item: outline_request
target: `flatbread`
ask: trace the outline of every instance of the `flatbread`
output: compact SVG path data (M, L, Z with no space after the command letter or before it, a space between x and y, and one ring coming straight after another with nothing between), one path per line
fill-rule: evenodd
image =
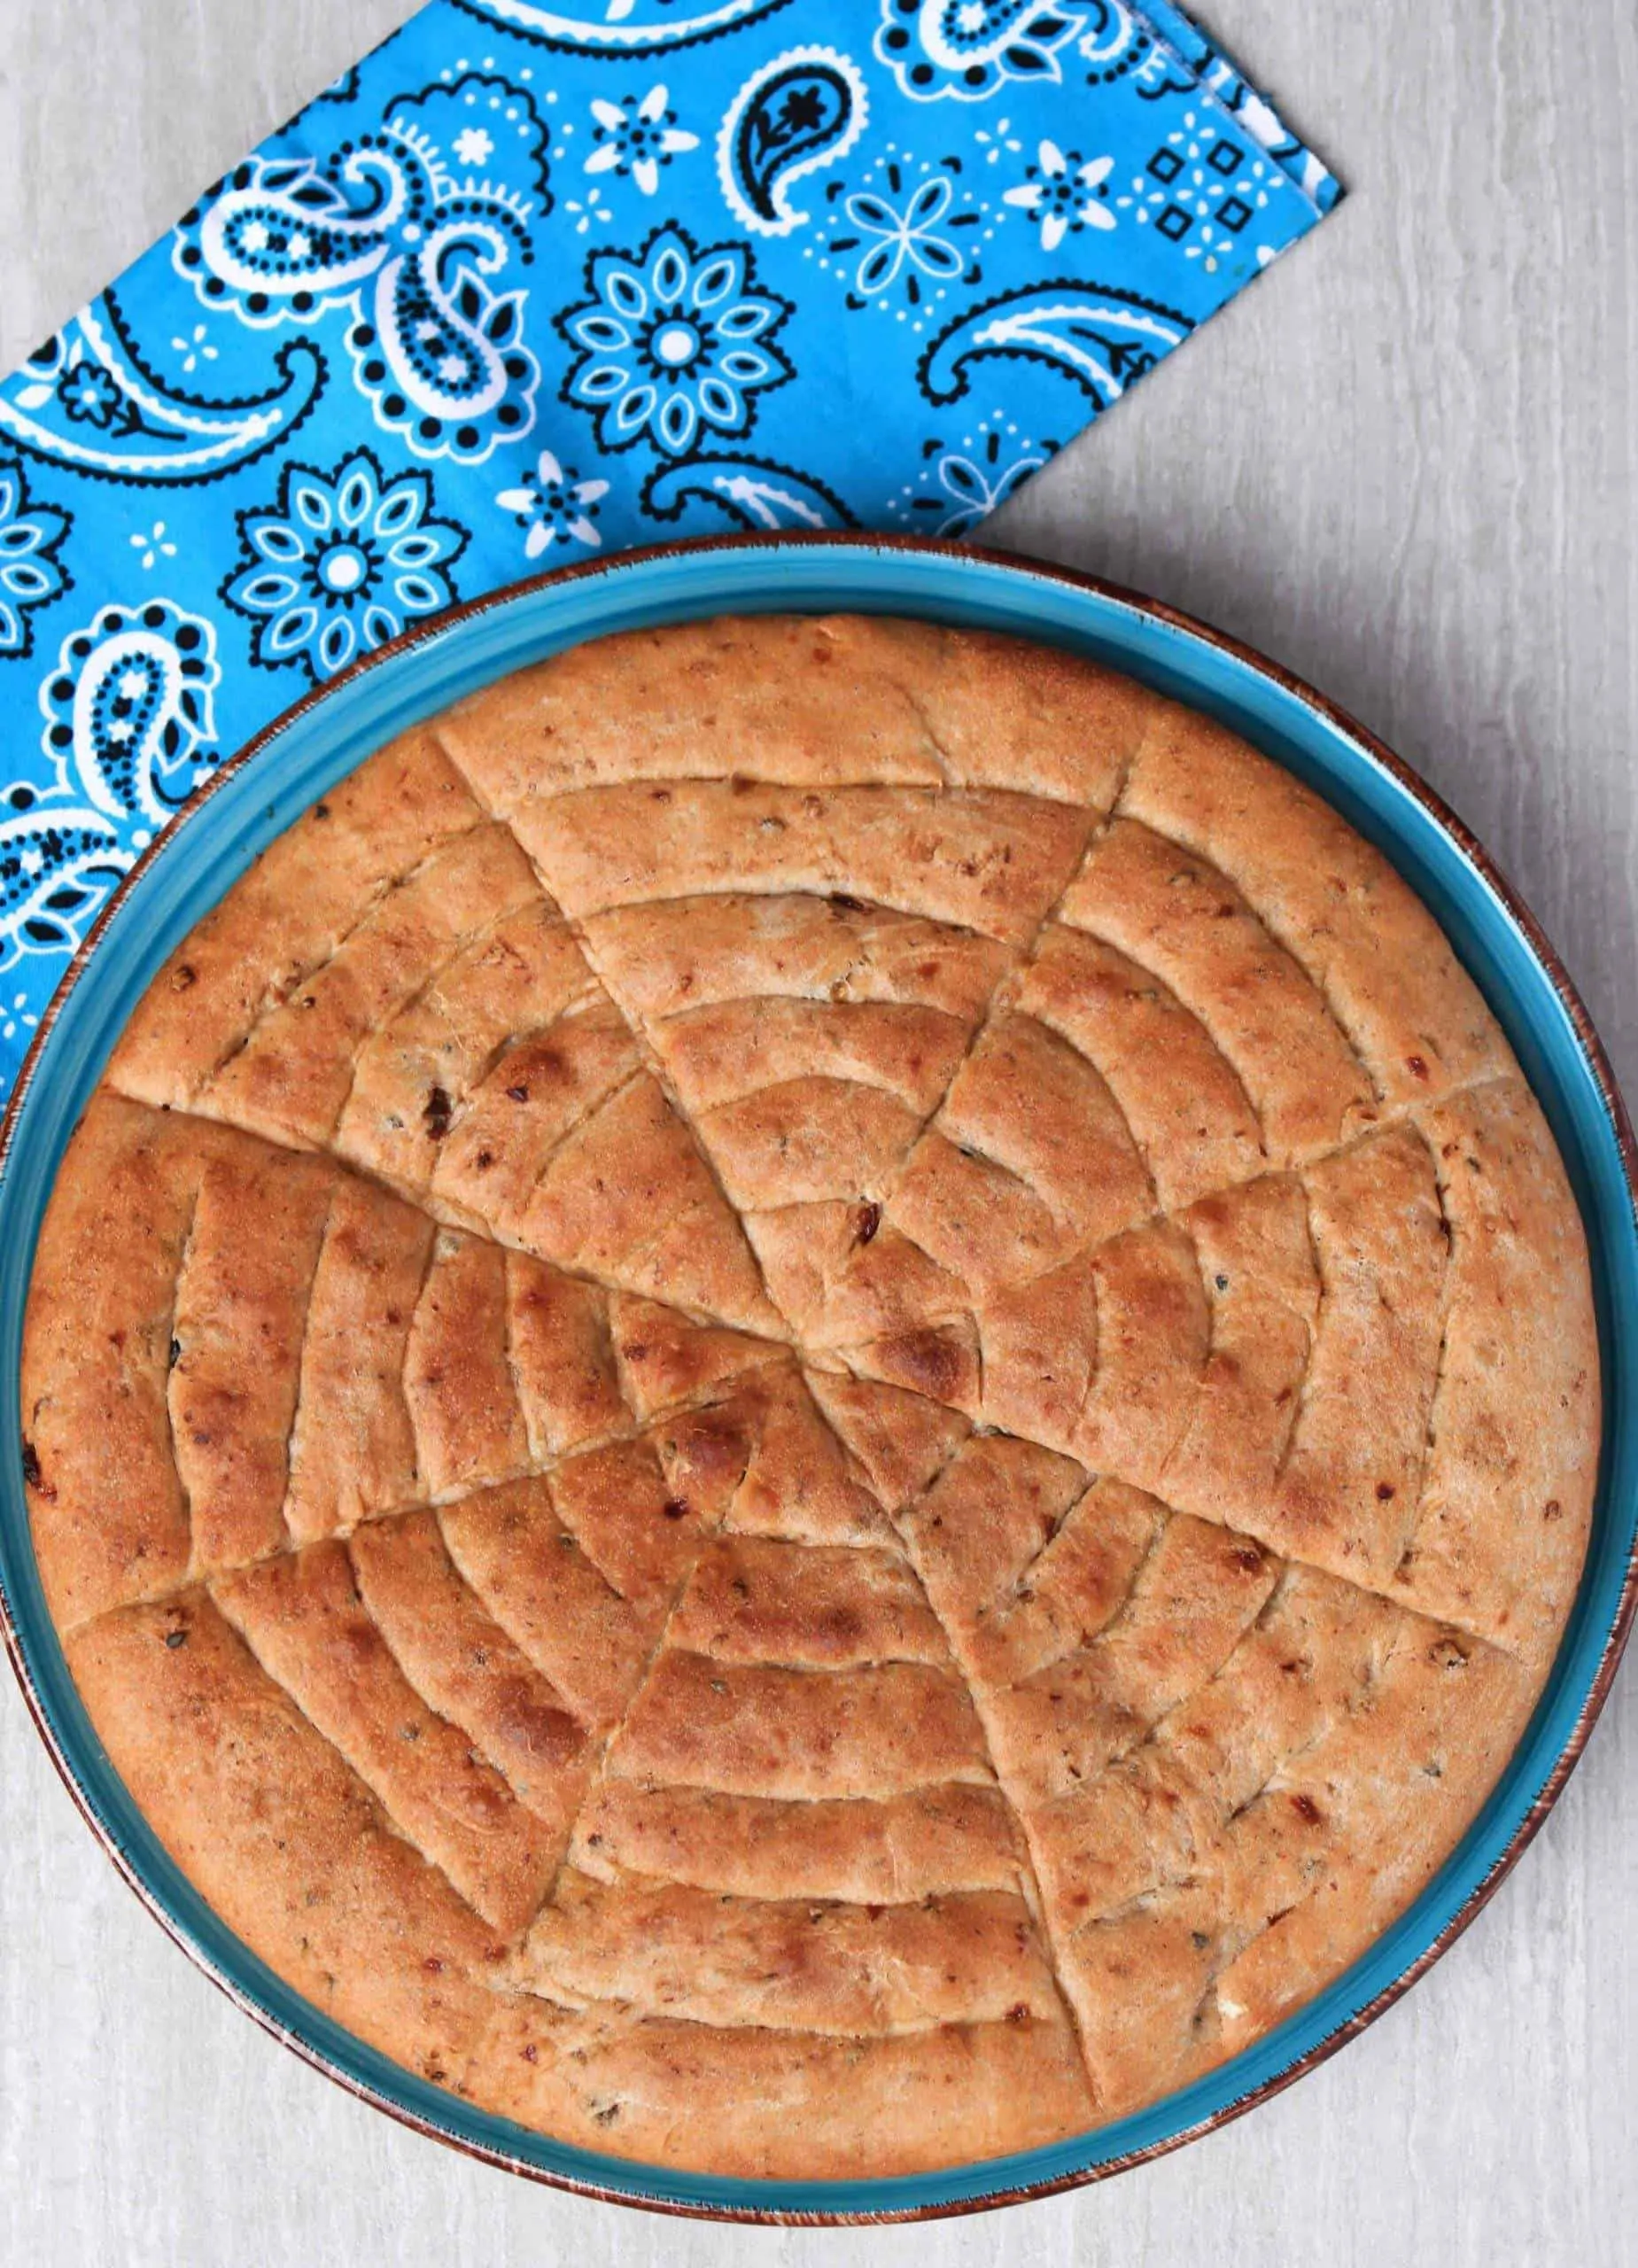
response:
M375 756L283 835L175 952L136 1010L64 1161L38 1250L25 1335L25 1468L42 1581L98 1736L167 1848L243 1939L316 2006L439 2085L569 2143L711 2173L812 2179L904 2173L1045 2145L1149 2103L1253 2041L1339 1974L1419 1891L1467 1829L1525 1727L1564 1628L1587 1544L1601 1427L1595 1336L1582 1225L1549 1132L1498 1028L1425 907L1325 803L1216 726L1091 664L1020 642L897 620L755 617L599 641L504 681Z

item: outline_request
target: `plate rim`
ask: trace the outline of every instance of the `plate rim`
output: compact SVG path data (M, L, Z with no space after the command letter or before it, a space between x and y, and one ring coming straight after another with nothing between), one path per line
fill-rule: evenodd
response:
M793 2226L883 2225L962 2216L1082 2188L1158 2158L1246 2115L1329 2059L1405 1995L1479 1916L1534 1838L1580 1759L1612 1685L1638 1610L1638 1532L1634 1534L1595 1665L1575 1716L1540 1790L1486 1871L1426 1944L1378 1992L1301 2052L1212 2111L1119 2155L969 2194L872 2206L824 2206L818 2192L881 2186L883 2178L798 2184L757 2176L734 2184L748 2192L815 2194L813 2205L710 2201L666 2194L666 2183L691 2179L687 2171L571 2149L573 2156L609 2168L608 2179L543 2164L506 2146L460 2132L345 2067L267 2008L192 1934L101 1817L50 1720L0 1564L0 1637L38 1736L95 1839L166 1934L241 2011L336 2085L409 2128L480 2161L568 2193L681 2218ZM1027 582L1046 583L1123 609L1211 649L1283 693L1353 746L1409 796L1453 846L1520 936L1565 1014L1616 1152L1627 1202L1638 1224L1638 1142L1608 1053L1564 961L1518 889L1474 832L1418 773L1350 712L1259 649L1181 609L1106 578L995 548L897 533L831 530L731 532L655 543L574 563L486 591L412 627L299 697L243 743L156 834L105 902L49 999L0 1117L0 1210L13 1146L63 1011L122 908L187 828L265 750L338 693L467 624L550 590L604 579L679 556L722 552L840 550L977 563ZM984 2160L967 2160L901 2181L933 2185L982 2170ZM1352 1965L1287 2021L1298 2019L1347 1978ZM1098 2127L1054 2148L1096 2147ZM508 2123L451 2098L467 2115L501 2126ZM1455 1847L1409 1908L1433 1889Z

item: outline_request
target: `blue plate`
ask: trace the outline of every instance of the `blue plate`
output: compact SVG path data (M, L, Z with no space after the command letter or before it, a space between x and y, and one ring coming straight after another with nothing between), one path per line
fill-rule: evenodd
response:
M0 1473L0 1604L10 1654L44 1740L96 1833L162 1923L241 2005L334 2078L423 2130L513 2169L602 2195L725 2217L819 2218L906 2217L968 2210L1094 2179L1155 2154L1240 2112L1331 2051L1404 1990L1465 1925L1529 1839L1567 1777L1612 1678L1638 1591L1638 1261L1633 1138L1603 1052L1569 982L1532 919L1461 826L1391 754L1315 695L1254 653L1136 595L1021 561L903 540L748 538L635 553L521 586L447 617L307 699L251 746L153 846L105 913L44 1019L0 1136L0 1437L12 1444ZM1223 720L1315 787L1385 851L1439 918L1506 1030L1551 1121L1588 1228L1607 1410L1601 1480L1586 1573L1544 1697L1507 1771L1468 1835L1424 1894L1355 1965L1296 2016L1220 2070L1145 2111L1052 2148L913 2178L805 2184L709 2179L567 2148L478 2111L392 2063L326 2019L252 1956L191 1890L125 1792L78 1700L46 1610L31 1549L19 1460L18 1371L22 1317L37 1230L63 1148L127 1016L166 955L270 840L333 782L391 736L508 671L588 637L718 612L841 609L909 614L1044 639L1120 668Z

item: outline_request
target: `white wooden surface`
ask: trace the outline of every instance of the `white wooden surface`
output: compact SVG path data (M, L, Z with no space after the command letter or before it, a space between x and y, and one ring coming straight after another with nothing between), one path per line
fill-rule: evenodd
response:
M1212 0L1217 29L1324 149L1354 191L1338 215L1169 363L1011 509L1005 540L1147 588L1258 643L1353 709L1429 775L1498 853L1566 954L1627 1082L1638 1091L1634 867L1638 770L1638 11L1623 0ZM39 1748L9 1679L0 1692L0 2262L323 2268L544 2263L955 2267L953 2264L1624 2264L1638 2258L1638 1674L1627 1674L1563 1802L1499 1900L1410 1999L1334 2062L1251 2118L1161 2163L1089 2192L1010 2212L901 2232L736 2232L579 2202L467 2163L369 2112L260 2035L172 1949L96 1851ZM167 224L206 183L409 11L408 0L0 0L0 367L8 367Z

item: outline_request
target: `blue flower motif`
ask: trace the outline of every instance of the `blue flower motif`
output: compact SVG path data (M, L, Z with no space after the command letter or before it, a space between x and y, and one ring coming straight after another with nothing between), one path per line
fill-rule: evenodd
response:
M551 450L541 451L534 474L516 486L500 492L495 500L527 532L524 551L530 561L540 557L553 543L581 544L588 548L601 548L602 538L594 524L610 483L602 478L581 479L573 467L565 470Z
M469 542L466 530L432 517L433 488L428 475L407 471L388 483L372 452L361 448L328 475L295 463L285 466L276 508L239 513L240 540L251 556L221 586L225 603L252 621L252 659L261 667L300 664L314 682L330 679L352 661L392 640L411 622L449 608L458 595L449 570Z
M787 300L757 290L749 245L726 244L703 251L674 224L654 232L638 253L602 252L589 260L586 278L594 298L559 315L558 328L578 353L567 375L562 398L594 413L599 447L609 452L627 448L646 434L670 456L684 456L695 447L703 427L726 435L744 434L754 423L756 392L782 384L795 373L772 337L792 311Z
M0 659L26 657L32 650L31 610L45 606L70 587L70 577L55 555L70 531L71 520L67 513L30 501L19 464L0 462Z

